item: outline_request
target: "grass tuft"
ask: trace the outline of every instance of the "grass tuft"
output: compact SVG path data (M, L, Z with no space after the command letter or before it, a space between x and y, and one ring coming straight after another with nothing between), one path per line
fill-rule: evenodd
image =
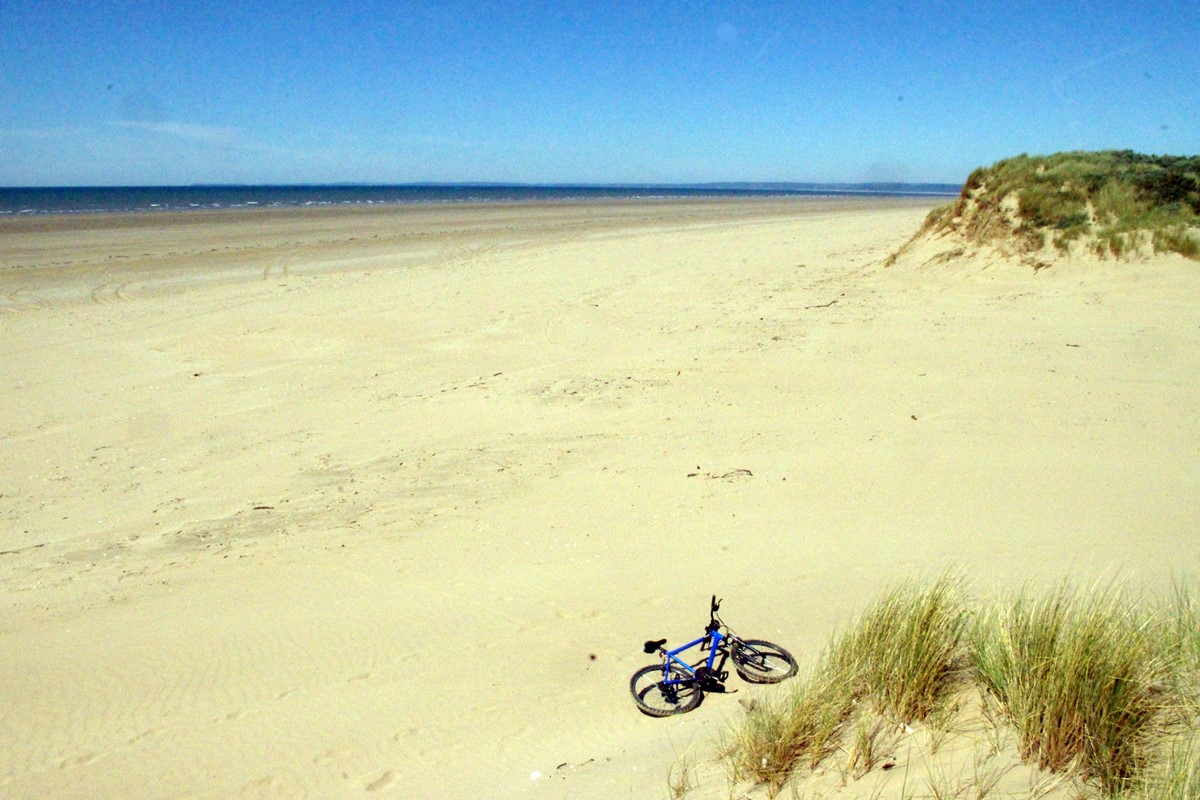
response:
M947 575L928 583L905 583L893 589L872 605L832 648L832 661L837 669L855 678L855 696L867 699L877 713L897 723L921 722L938 709L962 675L963 659L962 644L968 618L960 580Z
M1149 761L1153 745L1160 740L1168 714L1177 704L1171 687L1174 662L1170 632L1156 617L1115 587L1097 587L1081 595L1065 585L1043 597L1023 592L1010 602L997 603L978 618L972 635L971 656L981 686L992 695L1016 730L1021 756L1050 771L1065 771L1077 766L1085 777L1095 779L1105 793L1114 794L1130 786Z
M748 711L722 749L736 779L766 784L770 792L777 791L799 766L814 767L839 746L841 737L860 702L868 701L878 714L899 723L923 720L943 705L962 670L964 655L962 641L967 625L967 613L959 579L947 575L930 583L905 583L892 590L874 605L838 639L811 670L792 683L792 692L782 699L760 703ZM871 722L860 717L849 765L852 773L868 762L872 765L876 730L873 736Z
M1200 234L1182 225L1166 226L1153 232L1152 241L1155 252L1173 252L1195 260L1200 260Z
M722 747L722 754L730 766L735 780L765 784L773 797L797 767L803 766L814 767L837 748L841 733L851 715L854 706L853 683L831 666L828 659L823 659L792 682L791 691L784 696L760 701L747 711Z
M1098 585L1081 592L1066 584L1044 593L1024 592L980 608L967 605L960 579L947 574L931 582L899 584L866 609L784 693L760 697L727 733L721 749L735 780L761 783L773 798L801 768L814 769L836 750L846 754L843 774L858 780L874 769L892 746L887 733L921 721L930 727L931 756L938 749L932 730L949 724L968 680L981 692L991 757L1005 748L1005 739L1014 737L1021 760L1032 762L1061 781L1085 781L1090 791L1125 800L1200 798L1200 605L1188 581L1178 581L1165 602L1144 600L1115 585ZM953 796L990 797L999 779L985 768L965 781L930 784L931 792Z
M693 766L689 757L685 755L677 759L675 765L668 771L667 782L668 797L672 800L682 800L694 786L692 770Z
M881 718L860 714L852 735L852 739L844 769L856 780L860 779L875 768L881 756L882 735L885 729L885 723Z
M1159 771L1148 780L1137 796L1146 800L1194 800L1200 797L1200 736L1193 734L1176 742Z

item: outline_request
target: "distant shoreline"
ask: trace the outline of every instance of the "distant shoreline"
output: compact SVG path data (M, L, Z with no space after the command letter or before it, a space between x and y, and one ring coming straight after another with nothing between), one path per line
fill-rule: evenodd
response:
M599 185L577 184L445 184L419 183L390 185L346 184L304 185L218 185L91 187L0 187L0 218L17 216L110 213L149 213L227 209L284 208L575 201L600 200L669 200L813 197L953 197L961 187L952 184L848 183L744 183Z
M224 207L180 210L168 209L58 213L0 214L0 230L6 234L53 234L67 231L208 229L213 227L252 228L262 225L307 225L316 219L332 225L376 226L441 229L460 225L537 224L538 220L552 218L575 225L596 223L639 226L669 224L683 215L695 221L731 221L737 219L766 219L803 213L912 207L931 208L943 200L936 197L856 194L835 196L797 195L735 195L680 197L604 198L579 198L358 204Z

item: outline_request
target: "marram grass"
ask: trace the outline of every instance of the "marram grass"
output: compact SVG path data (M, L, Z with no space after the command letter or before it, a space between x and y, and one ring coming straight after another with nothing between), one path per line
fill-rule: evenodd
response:
M973 171L956 201L930 212L920 233L954 231L973 243L1015 245L1018 251L1031 252L1051 246L1064 253L1086 249L1102 256L1123 256L1148 252L1172 252L1200 260L1200 156L1149 155L1126 151L1064 152L1046 156L1019 155Z
M889 592L867 610L845 633L835 639L813 667L792 682L788 694L757 703L730 732L722 749L736 779L766 784L771 793L777 792L798 767L814 767L840 746L841 738L858 706L866 702L883 716L901 723L923 720L940 706L961 673L964 651L961 643L968 619L959 581L947 575L928 584L906 583Z
M963 673L963 640L968 620L967 608L959 579L947 575L928 583L904 583L888 592L871 606L832 647L832 662L842 673L854 677L856 696L868 701L875 712L895 722L904 724L925 719L946 699Z
M1028 591L982 606L967 604L960 580L950 575L929 582L903 584L886 593L851 624L783 694L768 695L750 708L725 735L722 752L736 780L762 783L773 797L800 770L814 768L835 751L857 754L870 719L885 719L892 725L935 720L970 681L1000 713L995 724L1013 729L1022 759L1049 771L1082 779L1092 792L1124 800L1200 798L1200 604L1193 601L1189 585L1182 582L1165 602L1137 597L1117 585L1100 585L1079 592L1066 583L1049 592Z
M1026 592L986 609L977 619L971 642L971 655L979 683L996 701L1017 732L1022 757L1036 762L1042 768L1058 772L1075 766L1110 794L1127 787L1145 768L1153 745L1163 737L1163 725L1179 702L1170 689L1175 666L1170 631L1157 616L1116 586L1098 586L1082 594L1065 585L1045 595Z
M833 668L828 658L823 658L791 682L791 692L766 698L753 704L728 734L721 749L735 780L765 784L773 797L797 768L803 767L814 768L838 746L842 732L854 708L853 681Z
M1200 797L1200 735L1193 733L1174 742L1160 766L1134 791L1122 796L1122 800L1195 800Z

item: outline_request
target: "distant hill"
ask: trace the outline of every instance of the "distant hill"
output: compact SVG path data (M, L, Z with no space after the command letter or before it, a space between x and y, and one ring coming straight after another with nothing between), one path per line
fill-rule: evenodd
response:
M972 172L955 202L933 210L916 236L888 261L892 262L919 239L950 235L961 239L965 245L988 246L1025 256L1092 253L1104 257L1133 257L1171 251L1200 260L1200 156L1155 156L1126 151L1067 152L1046 156L1020 155Z
M852 183L783 182L712 182L697 184L688 184L689 187L722 190L780 192L802 192L807 193L828 192L842 194L932 195L951 196L957 194L960 188L958 184L934 183L876 182Z

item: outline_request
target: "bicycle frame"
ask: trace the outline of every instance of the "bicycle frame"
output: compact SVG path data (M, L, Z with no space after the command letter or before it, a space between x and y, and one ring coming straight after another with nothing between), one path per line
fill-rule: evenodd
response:
M663 651L665 655L663 665L664 679L663 686L676 685L700 679L699 669L703 669L708 673L719 672L729 654L725 645L730 637L717 629L713 629L700 638L678 648ZM694 666L679 658L680 654L706 642L709 650L708 656L703 664ZM674 662L691 675L687 678L670 678L669 665ZM713 668L719 653L722 662Z

